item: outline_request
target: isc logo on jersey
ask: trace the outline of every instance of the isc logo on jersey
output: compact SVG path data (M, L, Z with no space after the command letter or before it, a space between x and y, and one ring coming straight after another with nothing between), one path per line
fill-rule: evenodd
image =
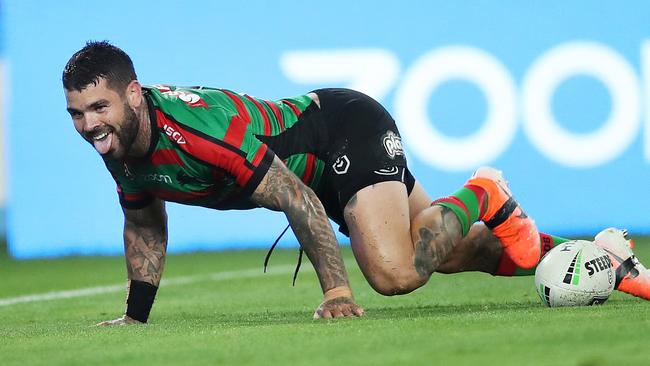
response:
M163 127L163 129L167 135L171 137L176 143L181 144L185 144L186 142L185 138L177 131L172 127L166 124Z

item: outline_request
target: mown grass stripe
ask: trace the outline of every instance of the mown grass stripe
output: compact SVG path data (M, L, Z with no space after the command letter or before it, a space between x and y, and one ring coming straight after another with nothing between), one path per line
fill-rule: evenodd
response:
M260 277L264 275L271 275L288 274L293 272L294 267L290 265L269 267L266 274L259 268L234 271L218 272L201 275L187 276L165 279L162 280L161 286L171 286L189 284L204 281L221 281L239 279ZM0 307L9 306L22 303L29 303L91 296L116 292L126 291L126 283L112 285L92 287L72 290L58 291L0 299Z

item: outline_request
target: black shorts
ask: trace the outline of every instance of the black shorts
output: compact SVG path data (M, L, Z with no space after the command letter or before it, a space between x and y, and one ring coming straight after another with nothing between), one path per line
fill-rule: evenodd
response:
M343 210L350 199L362 188L386 181L399 181L405 184L409 195L416 181L408 169L399 132L393 119L383 106L370 97L362 93L347 89L321 89L313 91L319 96L320 108L313 103L303 113L296 124L280 135L262 139L281 159L299 150L312 152L321 160L325 162L325 168L319 186L315 190L331 219L340 225L339 230L346 235L350 234L343 218Z
M326 155L326 166L320 187L317 192L329 216L340 225L339 230L346 235L350 234L343 218L343 210L350 199L362 188L386 181L399 181L405 184L409 195L416 181L408 169L399 133L394 120L382 105L363 93L346 89L321 89L313 91L318 95L322 113L330 128L329 144Z

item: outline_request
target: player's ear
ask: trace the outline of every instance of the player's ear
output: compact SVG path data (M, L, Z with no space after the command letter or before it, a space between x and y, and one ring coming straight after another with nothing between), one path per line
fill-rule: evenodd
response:
M125 94L126 94L126 99L130 107L137 108L141 105L143 100L142 95L142 87L140 83L136 80L132 80L127 86Z

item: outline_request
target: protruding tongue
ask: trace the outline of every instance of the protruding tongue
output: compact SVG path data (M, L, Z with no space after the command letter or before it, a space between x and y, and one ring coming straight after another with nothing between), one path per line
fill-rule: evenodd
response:
M102 155L106 154L109 150L111 146L113 135L113 133L109 133L108 136L101 140L95 141L93 141L94 146L98 153Z

